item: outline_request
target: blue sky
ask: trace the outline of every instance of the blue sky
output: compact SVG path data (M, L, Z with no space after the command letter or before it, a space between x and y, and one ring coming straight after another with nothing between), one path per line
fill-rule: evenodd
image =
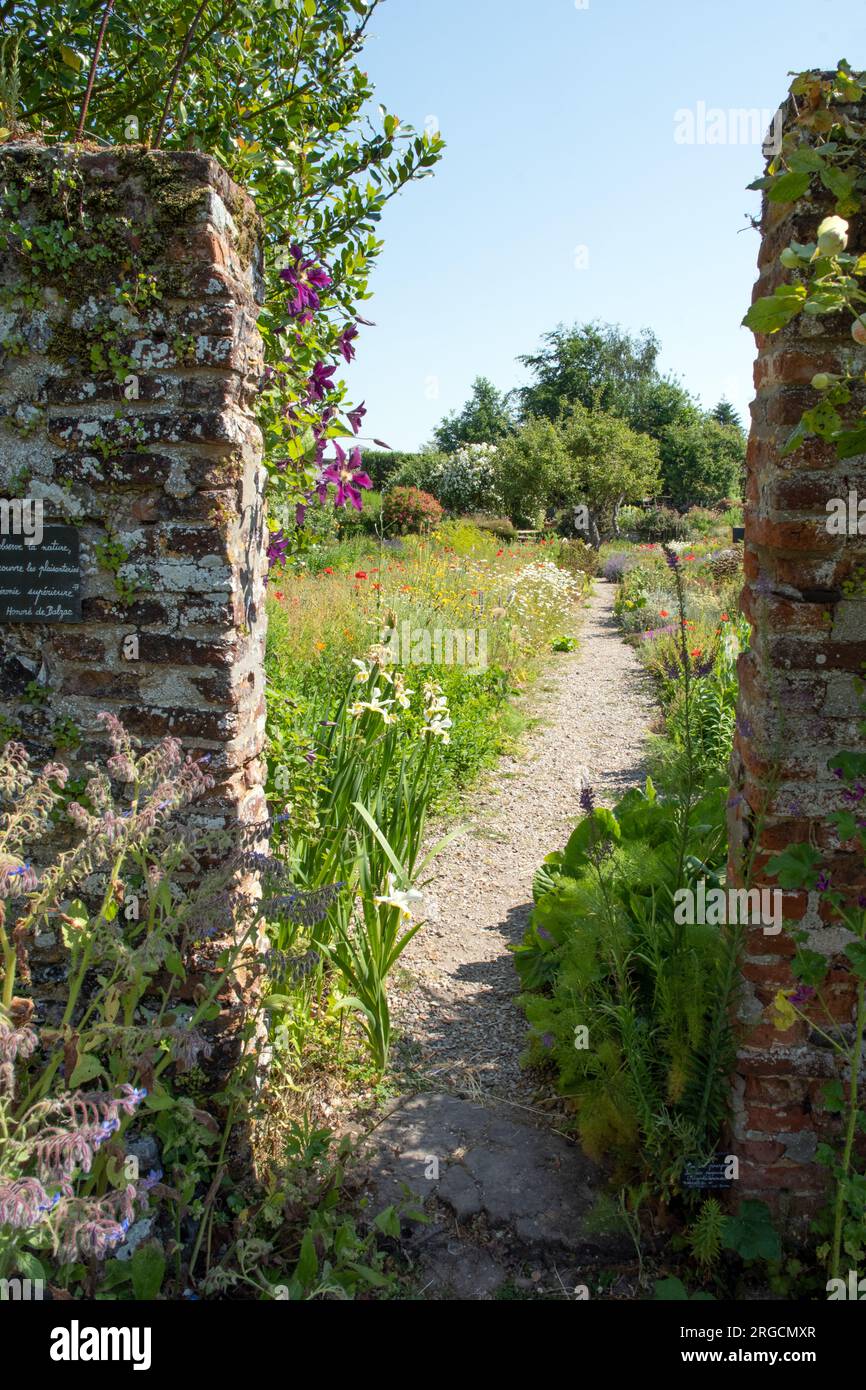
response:
M787 90L789 69L834 66L840 57L866 67L866 11L829 0L587 0L471 0L386 0L374 17L363 61L388 109L418 128L437 124L449 145L434 177L411 186L388 206L380 227L386 244L372 279L373 298L361 312L378 326L362 330L357 361L346 376L353 399L369 406L364 431L404 450L421 446L444 413L463 405L475 375L487 375L504 391L526 380L515 356L535 349L543 333L562 323L602 319L636 331L651 326L662 342L661 364L709 407L725 394L747 420L754 340L740 324L754 281L759 238L745 220L760 204L744 187L762 172L761 150L727 112L775 110ZM726 143L697 143L699 103L727 136ZM694 113L695 144L676 142L677 111Z

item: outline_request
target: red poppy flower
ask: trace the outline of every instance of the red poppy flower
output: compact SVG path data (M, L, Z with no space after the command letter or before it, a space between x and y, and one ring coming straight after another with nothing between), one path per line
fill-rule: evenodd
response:
M721 622L725 622L729 621L729 616L726 612L721 615Z
M354 577L358 580L366 580L368 576L366 572L361 571L356 572Z
M669 614L667 610L660 610L660 617L665 618L666 618L670 615Z
M334 569L332 567L328 567L323 570L323 573L327 575L331 575L334 573Z

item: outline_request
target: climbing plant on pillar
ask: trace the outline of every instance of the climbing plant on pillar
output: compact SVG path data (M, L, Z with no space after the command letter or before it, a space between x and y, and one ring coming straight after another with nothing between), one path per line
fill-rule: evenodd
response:
M866 726L845 686L861 657L864 619L857 564L866 522L850 484L864 475L860 460L866 451L866 260L862 215L866 186L866 76L842 62L834 73L802 72L792 83L781 144L764 177L753 186L766 193L765 251L770 250L786 278L754 302L743 322L766 340L793 325L800 331L778 354L762 347L758 390L768 381L804 407L789 415L787 401L778 399L755 419L795 425L775 453L756 435L754 452L764 468L749 497L760 514L752 556L753 610L766 646L786 668L812 668L810 706L822 715L814 727L816 744L842 728L856 748L816 759L807 808L793 811L809 835L768 858L764 870L807 912L789 931L797 949L790 966L797 986L778 989L769 1014L776 1028L814 1049L817 1038L823 1075L833 1077L816 1095L823 1138L816 1156L831 1172L835 1192L830 1212L818 1225L827 1238L820 1249L832 1281L840 1278L843 1254L856 1263L866 1256L866 1183L856 1157L866 1126L861 1097L866 998ZM777 643L772 619L761 612L786 605L792 631L811 633L800 652ZM823 213L814 234L803 240L791 235ZM802 479L783 470L794 456L804 461ZM769 256L762 263L775 280L780 274ZM813 578L806 578L807 558L818 557ZM829 674L842 678L832 690L821 683ZM855 680L856 698L862 701L866 685ZM826 514L817 522L812 514L824 501ZM821 490L841 491L847 495L824 497ZM775 846L786 845L777 825ZM813 1075L814 1059L800 1074ZM829 627L833 646L822 642Z
M101 143L141 142L150 148L197 149L214 155L254 199L264 227L266 298L259 322L267 363L258 409L270 479L270 524L288 526L314 490L332 495L338 505L358 505L363 479L360 456L336 445L329 459L331 441L359 439L366 408L348 403L336 366L353 358L371 270L383 246L375 231L386 203L409 183L432 173L444 146L437 130L417 133L373 100L373 86L358 61L380 0L185 0L151 0L131 6L127 0L25 0L0 6L5 45L0 49L0 96L8 139L29 132L52 142L82 137ZM289 545L278 533L273 552L278 558Z

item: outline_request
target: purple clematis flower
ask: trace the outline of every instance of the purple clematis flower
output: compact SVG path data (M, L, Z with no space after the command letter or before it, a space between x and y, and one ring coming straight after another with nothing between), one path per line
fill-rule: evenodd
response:
M362 471L360 450L356 447L347 461L345 451L335 442L336 459L322 472L319 485L332 484L336 485L335 507L344 507L349 503L358 511L362 510L362 499L359 489L372 489L372 481L366 473Z
M348 412L348 420L354 433L358 434L367 411L364 402L361 405Z
M280 271L280 278L294 289L295 294L289 305L290 313L301 323L309 323L313 317L313 313L321 307L321 300L318 291L325 289L332 283L330 275L324 268L313 261L304 259L301 248L296 244L289 249L295 264Z
M308 383L308 400L313 401L322 401L326 393L334 389L333 376L336 368L319 361L315 365Z
M354 325L349 325L343 332L337 340L337 347L347 363L351 363L357 353L353 345L353 341L358 335L358 328Z
M271 568L282 563L288 551L289 542L281 527L280 529L271 533L267 551L268 560Z

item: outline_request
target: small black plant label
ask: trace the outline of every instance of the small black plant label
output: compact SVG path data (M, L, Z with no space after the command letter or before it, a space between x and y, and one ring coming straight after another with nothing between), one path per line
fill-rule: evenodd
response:
M75 527L66 525L47 525L38 544L30 544L22 537L15 535L0 535L0 622L79 622L81 618L81 581L79 533Z
M705 1164L687 1163L684 1167L681 1181L683 1188L691 1190L720 1189L729 1189L734 1184L730 1158L726 1155L720 1155L712 1162Z

